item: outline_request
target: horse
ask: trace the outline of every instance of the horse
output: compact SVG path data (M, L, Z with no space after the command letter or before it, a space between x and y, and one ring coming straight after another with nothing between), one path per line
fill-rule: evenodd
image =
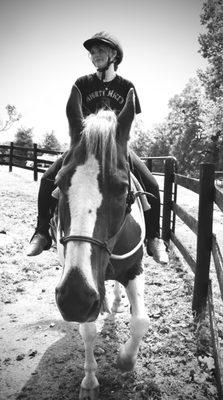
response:
M131 314L130 325L130 337L121 347L118 355L117 366L123 371L129 371L134 368L141 340L147 331L149 322L144 303L144 276L142 264L145 233L145 226L142 207L138 197L133 195L132 189L133 185L128 160L128 143L131 127L135 112L134 97L134 90L130 89L124 106L118 117L112 110L101 110L84 118L81 105L82 101L81 94L74 85L73 89L73 103L67 108L67 112L70 128L71 144L62 167L57 176L56 181L59 191L57 223L57 250L63 270L60 280L55 289L56 303L64 320L79 322L79 331L84 343L85 351L84 377L81 383L79 399L94 400L99 397L99 384L96 374L97 365L94 355L94 345L97 334L96 321L105 300L105 281L112 280L124 286L130 303ZM115 285L116 305L120 301L118 287Z

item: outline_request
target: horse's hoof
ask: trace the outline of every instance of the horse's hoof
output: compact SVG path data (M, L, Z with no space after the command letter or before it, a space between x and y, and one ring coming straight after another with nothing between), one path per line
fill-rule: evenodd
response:
M122 372L126 372L131 371L134 369L136 362L137 357L125 356L120 352L117 359L117 366Z
M89 389L88 389L81 387L80 390L79 396L79 400L98 400L99 396L99 385L93 388Z

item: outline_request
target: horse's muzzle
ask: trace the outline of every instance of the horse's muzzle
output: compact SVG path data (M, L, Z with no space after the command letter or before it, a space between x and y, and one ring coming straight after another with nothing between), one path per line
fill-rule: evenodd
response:
M100 296L98 292L93 288L88 285L79 272L77 268L71 271L70 274L60 281L55 290L56 300L59 309L63 317L67 321L73 321L82 323L85 322L91 322L95 320L98 316L100 309Z

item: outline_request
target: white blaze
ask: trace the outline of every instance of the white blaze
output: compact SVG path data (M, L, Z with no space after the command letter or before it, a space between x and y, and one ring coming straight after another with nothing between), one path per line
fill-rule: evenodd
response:
M71 180L71 184L68 191L68 198L71 220L70 235L75 235L93 237L93 233L97 216L97 211L102 202L102 195L100 192L98 183L99 165L97 160L94 155L90 155L85 164L78 166ZM70 269L70 268L77 267L82 271L83 276L85 276L88 284L95 288L91 267L91 245L86 242L73 242L71 241L67 243L67 248L64 272L65 275Z
M97 210L100 206L102 201L102 195L99 190L98 182L99 166L97 159L92 155L88 159L85 164L77 167L76 171L71 180L71 185L68 191L68 195L71 219L71 228L70 235L74 235L76 234L81 235L92 236L94 228L96 222Z

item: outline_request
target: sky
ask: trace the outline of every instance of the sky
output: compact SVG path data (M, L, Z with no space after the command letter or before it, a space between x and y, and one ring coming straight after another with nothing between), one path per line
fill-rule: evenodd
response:
M0 120L4 120L6 104L13 104L22 115L22 119L11 131L12 136L19 125L33 129L34 137L38 140L47 132L54 131L61 143L68 142L68 126L65 111L66 104L73 84L78 77L95 71L87 52L83 46L83 42L97 32L107 30L119 38L124 50L124 58L117 73L133 82L136 88L142 108L142 118L147 128L151 128L154 124L162 122L168 113L168 100L183 90L189 79L195 76L198 68L205 69L206 64L199 52L198 34L203 31L200 22L203 0L79 0L0 0ZM12 140L9 131L3 138Z

